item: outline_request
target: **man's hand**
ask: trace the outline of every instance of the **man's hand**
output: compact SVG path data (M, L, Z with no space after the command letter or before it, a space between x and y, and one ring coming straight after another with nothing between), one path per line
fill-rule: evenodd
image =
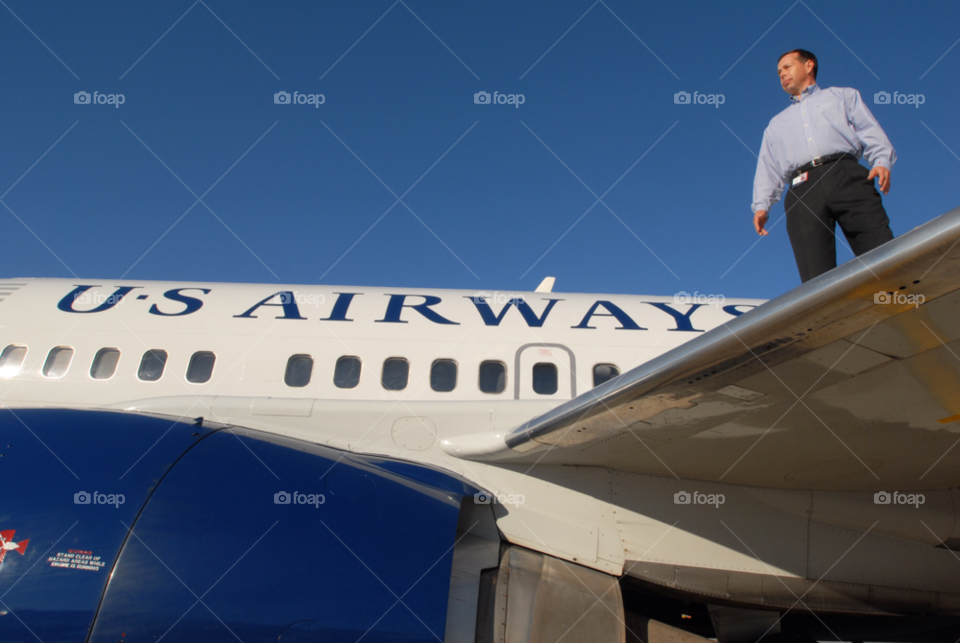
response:
M879 177L879 188L882 193L886 195L890 189L890 172L887 168L880 166L875 166L870 172L868 176L868 180L872 181L875 177Z
M754 225L756 230L759 235L764 236L768 236L768 231L763 228L765 226L768 219L768 214L766 210L757 210L754 215Z

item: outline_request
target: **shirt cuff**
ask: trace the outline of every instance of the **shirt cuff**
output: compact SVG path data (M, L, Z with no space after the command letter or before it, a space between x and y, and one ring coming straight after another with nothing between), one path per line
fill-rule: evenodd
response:
M882 167L888 170L888 171L892 169L892 163L889 158L882 158L877 160L873 163L873 167Z
M759 204L756 203L752 204L752 210L755 214L759 210L763 210L769 212L775 202L774 203L764 204L763 203Z

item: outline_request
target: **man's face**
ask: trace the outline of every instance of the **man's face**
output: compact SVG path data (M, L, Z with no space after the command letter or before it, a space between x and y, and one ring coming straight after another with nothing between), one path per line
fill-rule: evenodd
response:
M781 58L778 64L778 73L782 87L788 94L795 95L799 95L803 89L816 82L811 73L813 66L813 61L801 61L797 53L792 53Z

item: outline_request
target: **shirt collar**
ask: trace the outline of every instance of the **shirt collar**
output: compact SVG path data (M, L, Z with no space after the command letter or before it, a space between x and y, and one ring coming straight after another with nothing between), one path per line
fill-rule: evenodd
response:
M798 103L805 98L819 91L819 86L815 83L803 89L800 96L796 96L790 95L791 102Z

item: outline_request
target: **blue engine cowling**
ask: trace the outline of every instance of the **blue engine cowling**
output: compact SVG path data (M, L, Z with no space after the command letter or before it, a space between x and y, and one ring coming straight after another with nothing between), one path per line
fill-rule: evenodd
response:
M360 456L260 432L120 412L38 409L0 411L0 529L8 543L0 570L0 641L82 642L233 641L434 641L443 637L460 500L478 491L461 480L430 468L379 458Z

